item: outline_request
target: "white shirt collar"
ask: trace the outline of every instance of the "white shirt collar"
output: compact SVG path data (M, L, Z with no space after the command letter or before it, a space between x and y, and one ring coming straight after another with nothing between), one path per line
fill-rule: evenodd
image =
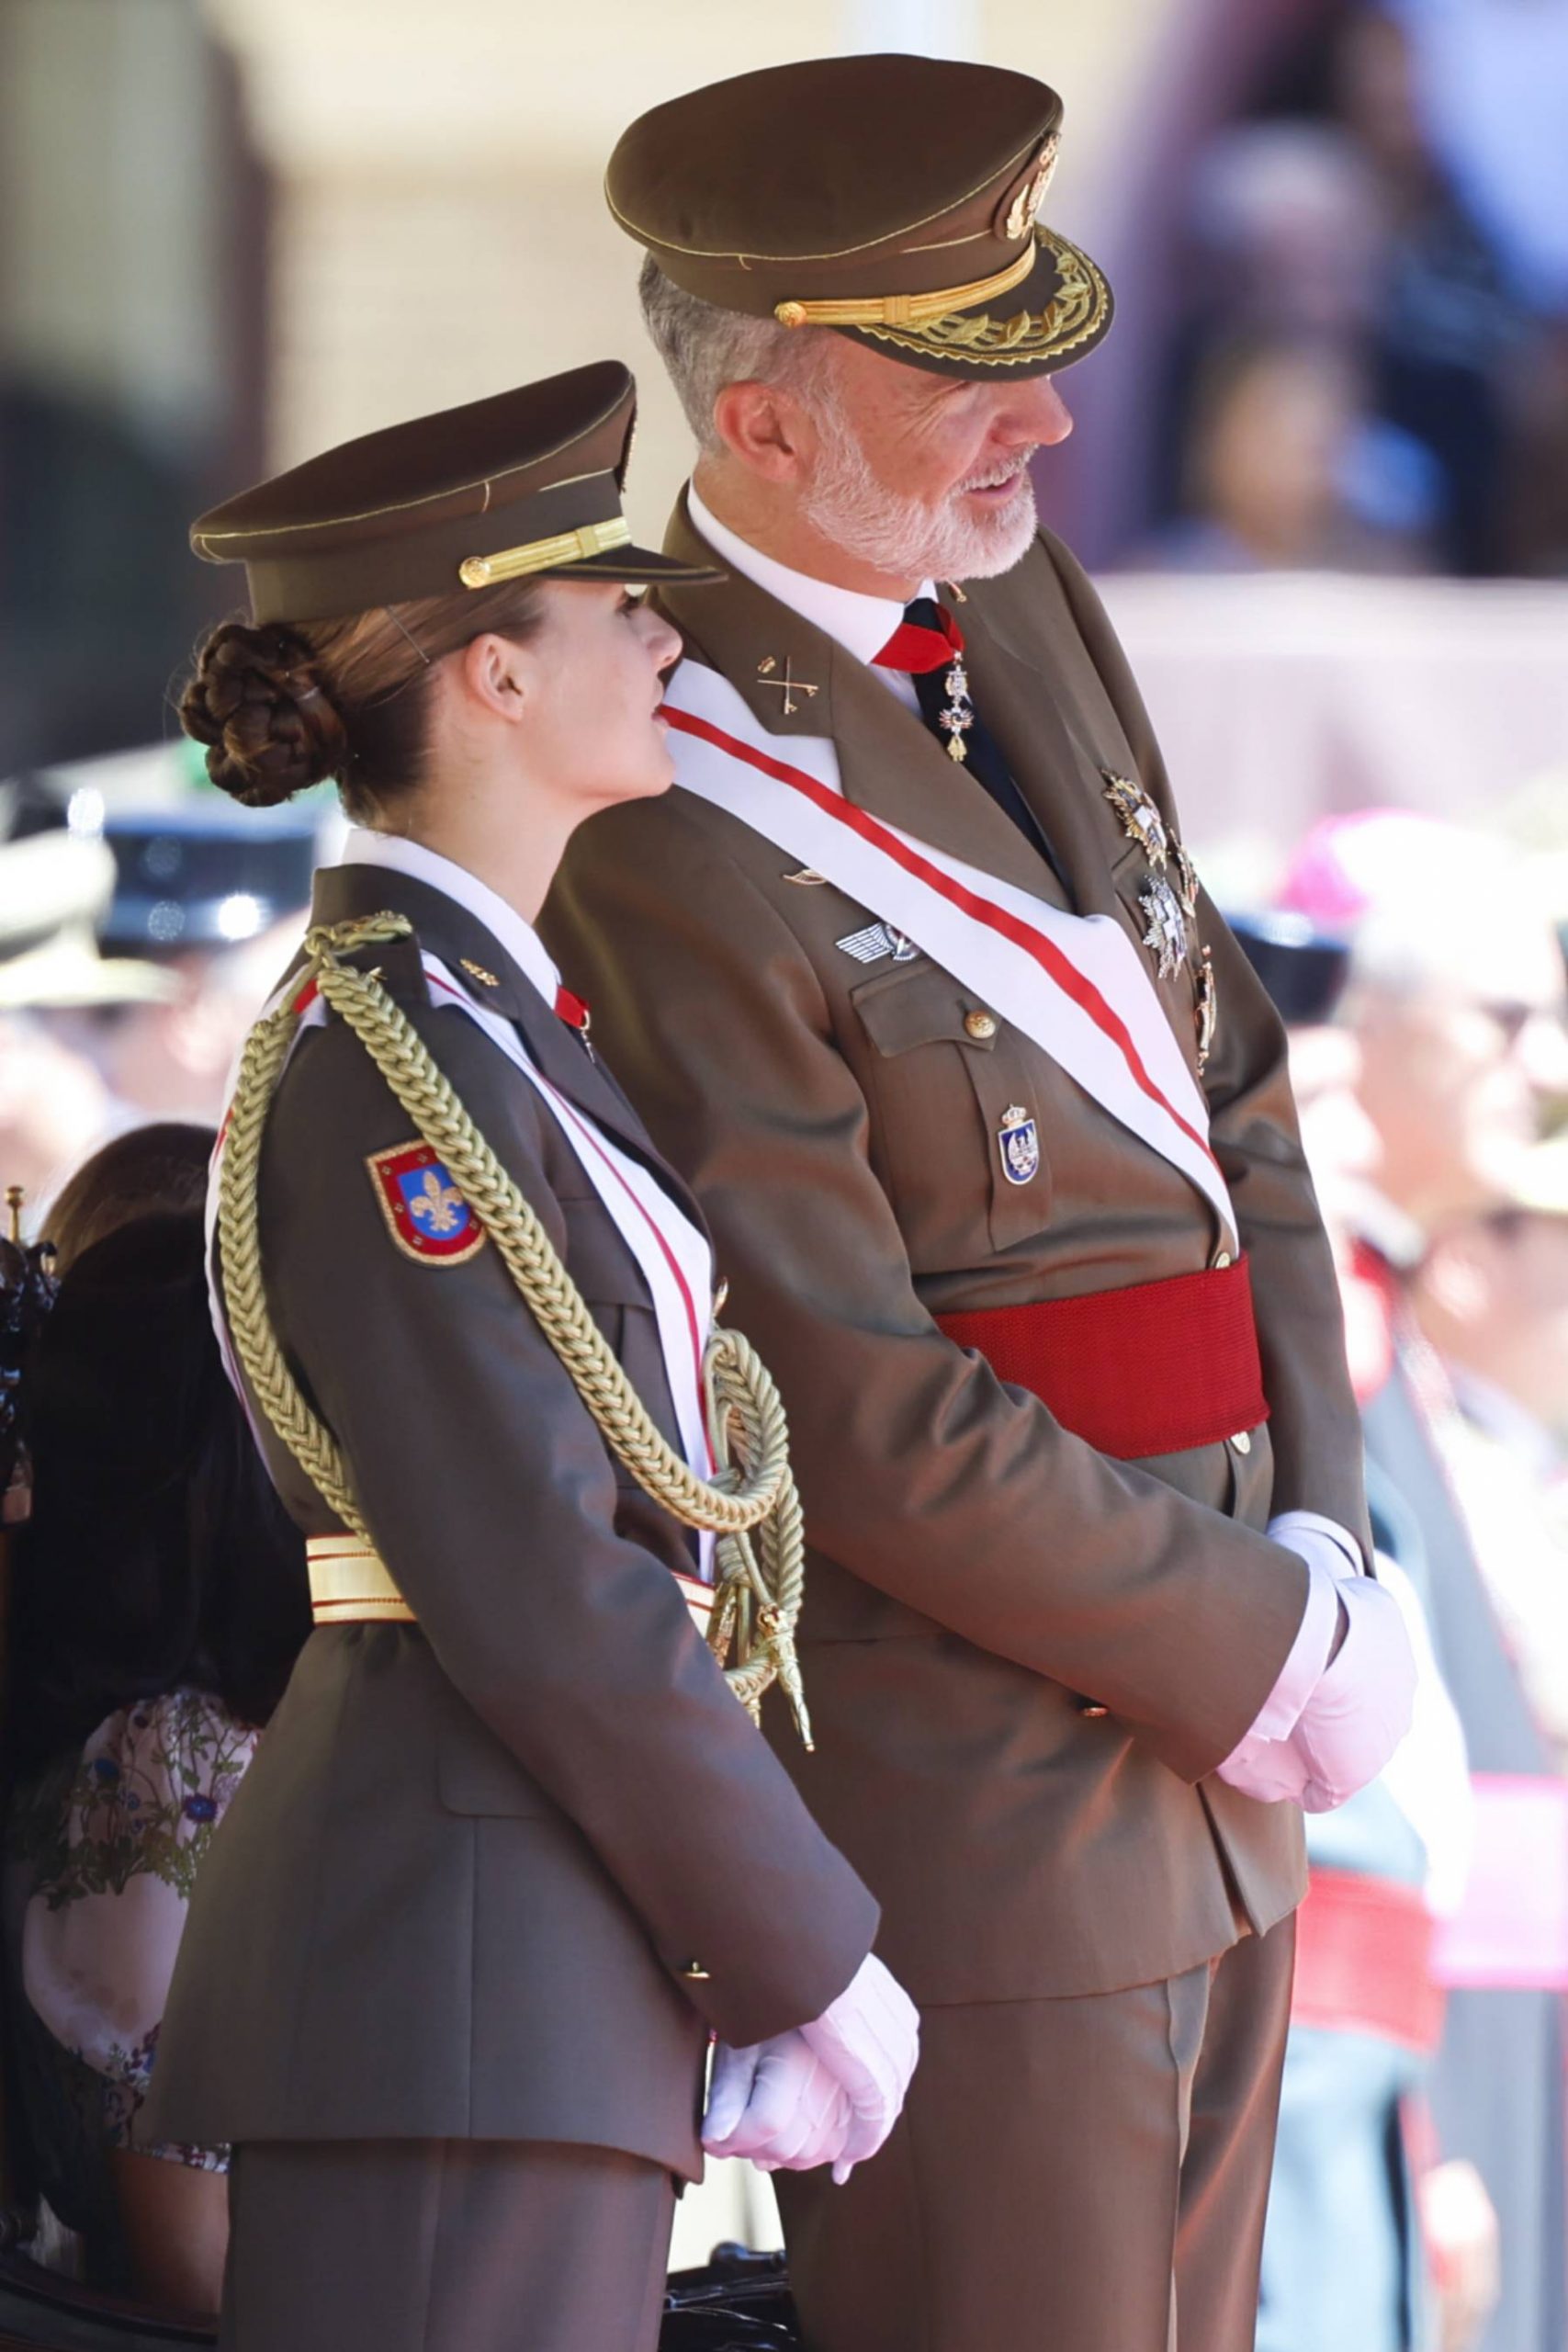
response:
M407 839L357 827L351 829L343 850L341 864L378 866L401 872L440 892L468 910L492 933L553 1010L560 984L559 972L531 925L497 893L458 863Z
M711 513L693 485L688 488L688 506L693 524L725 563L833 639L862 662L872 663L902 621L904 608L897 600L850 590L787 567L751 546ZM918 594L935 597L934 582L921 582Z

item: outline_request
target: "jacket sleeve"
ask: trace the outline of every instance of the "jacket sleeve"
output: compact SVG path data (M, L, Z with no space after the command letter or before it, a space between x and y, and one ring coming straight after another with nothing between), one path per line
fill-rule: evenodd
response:
M1370 1564L1371 1546L1365 1500L1359 1420L1348 1371L1337 1278L1302 1148L1289 1078L1286 1034L1266 990L1217 910L1204 893L1200 899L1199 934L1212 952L1220 1015L1215 1042L1203 1081L1210 1107L1212 1141L1233 1195L1242 1245L1248 1255L1275 1464L1275 1509L1310 1509L1334 1520L1357 1538ZM1046 533L1043 540L1135 760L1141 780L1179 832L1174 797L1156 740L1127 660L1097 593L1073 555Z
M1190 1781L1214 1769L1252 1724L1288 1656L1304 1611L1308 1571L1296 1556L1140 1470L1100 1454L941 1333L919 1298L897 1222L867 1156L867 1104L831 1034L829 1016L809 959L779 913L724 846L716 822L675 794L667 801L610 811L574 842L548 909L554 949L592 995L598 1035L657 1139L692 1181L716 1236L734 1319L752 1338L781 1385L812 1543L837 1564L972 1642L1104 1702Z
M605 1442L489 1240L461 1262L422 1261L397 1244L367 1159L418 1138L360 1043L336 1021L302 1044L274 1107L262 1173L264 1256L279 1336L312 1401L339 1441L366 1522L442 1668L467 1702L582 1832L671 1972L716 2033L740 2045L816 2017L847 1984L874 1939L874 1899L821 1833L695 1632L669 1568L615 1529L616 1483ZM405 1006L468 1111L570 1261L569 1219L545 1176L541 1110L527 1085L460 1012ZM581 1226L600 1215L596 1197L565 1204Z

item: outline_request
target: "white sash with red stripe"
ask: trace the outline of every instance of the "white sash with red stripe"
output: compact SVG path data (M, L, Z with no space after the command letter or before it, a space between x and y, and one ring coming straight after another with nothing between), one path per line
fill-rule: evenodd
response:
M688 659L669 682L665 702L679 786L728 811L903 933L992 1010L1027 1035L1105 1110L1186 1175L1213 1206L1228 1247L1236 1249L1235 1216L1226 1185L1210 1145L1207 1102L1181 1053L1138 948L1113 916L1070 916L996 876L952 857L848 802L842 792L834 746L827 737L791 740L786 759L727 679Z
M650 1295L684 1458L695 1474L707 1478L713 1469L704 1404L702 1366L711 1319L713 1272L709 1243L648 1169L603 1133L590 1116L564 1096L535 1065L513 1023L474 1001L440 960L425 952L421 958L434 1002L464 1012L533 1086L554 1117L592 1188L637 1264ZM211 1238L216 1227L219 1177L227 1118L212 1159L208 1201L209 1263L213 1317L230 1376L243 1397L216 1289ZM312 993L295 1035L325 1022L328 1010L318 993ZM705 1532L700 1537L703 1574L710 1577L713 1537ZM282 999L281 991L265 1009L269 1013Z

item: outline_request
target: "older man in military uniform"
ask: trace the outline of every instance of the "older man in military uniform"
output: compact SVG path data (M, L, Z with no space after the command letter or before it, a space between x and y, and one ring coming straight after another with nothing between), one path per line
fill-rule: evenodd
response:
M681 786L666 803L615 812L570 852L553 908L553 941L649 1124L703 1195L741 1315L777 1367L795 1429L816 1565L805 1628L819 1747L794 1770L819 1816L881 1896L888 1958L923 2006L923 2064L902 2125L845 2187L781 2181L795 2289L810 2352L998 2352L1003 2344L1168 2352L1249 2346L1303 1853L1299 1804L1331 1805L1381 1766L1404 1723L1411 1669L1396 1608L1362 1572L1366 1521L1333 1272L1296 1138L1279 1023L1199 885L1128 668L1082 571L1034 519L1028 460L1070 428L1053 378L1104 335L1111 298L1097 266L1039 220L1057 148L1060 102L1028 76L911 57L856 57L774 69L677 99L633 125L611 161L611 208L646 250L644 306L701 445L668 545L720 558L729 584L666 600L689 645L667 700Z

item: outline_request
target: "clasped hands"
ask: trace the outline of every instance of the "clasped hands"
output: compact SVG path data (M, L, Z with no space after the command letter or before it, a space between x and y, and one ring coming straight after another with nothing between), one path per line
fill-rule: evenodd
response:
M1329 1811L1344 1803L1382 1771L1409 1727L1416 1681L1416 1657L1398 1602L1386 1587L1359 1573L1346 1573L1348 1559L1334 1541L1309 1523L1307 1513L1286 1513L1269 1524L1269 1534L1306 1561L1317 1592L1330 1585L1336 1607L1324 1664L1292 1724L1269 1736L1255 1729L1218 1768L1218 1778L1263 1803L1290 1799L1309 1812Z
M748 2157L762 2170L803 2170L831 2162L835 2182L846 2181L855 2164L875 2154L897 2120L919 2052L919 2013L896 1980L874 1955L867 1955L851 1984L817 2020L744 2049L716 2044L702 2137L705 2149L714 2156Z

